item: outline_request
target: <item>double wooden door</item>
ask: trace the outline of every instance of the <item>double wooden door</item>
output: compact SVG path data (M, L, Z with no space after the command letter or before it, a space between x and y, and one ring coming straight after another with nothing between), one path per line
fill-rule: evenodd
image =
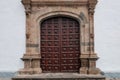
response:
M55 18L51 18L46 20L42 22L41 27L41 34L40 32L41 36L41 67L43 72L77 72L79 71L80 63L79 56L80 58L80 36L79 23L75 20L70 18L64 17L53 17Z

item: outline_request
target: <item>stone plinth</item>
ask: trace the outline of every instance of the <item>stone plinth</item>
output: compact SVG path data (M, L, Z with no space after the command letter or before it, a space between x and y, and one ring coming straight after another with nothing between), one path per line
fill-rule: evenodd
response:
M77 73L41 73L43 74L35 75L20 75L13 78L13 80L105 80L105 77L100 75L81 75Z

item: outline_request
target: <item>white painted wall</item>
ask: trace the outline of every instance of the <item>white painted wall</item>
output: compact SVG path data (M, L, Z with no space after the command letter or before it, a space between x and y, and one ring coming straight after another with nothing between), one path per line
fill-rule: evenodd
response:
M120 72L120 0L99 0L99 2L96 9L95 18L95 34L96 38L95 36L96 51L98 54L100 58L98 62L98 66L104 71L113 71Z
M25 17L24 8L22 4L21 5L20 0L0 0L0 71L16 71L23 67L23 63L20 59L23 55L24 52L25 54ZM120 63L119 59L120 55L120 18L119 19L120 15L120 1L118 0L99 0L99 2L96 9L95 18L95 48L97 53L100 58L97 63L97 66L103 71L109 71L119 72L120 70Z

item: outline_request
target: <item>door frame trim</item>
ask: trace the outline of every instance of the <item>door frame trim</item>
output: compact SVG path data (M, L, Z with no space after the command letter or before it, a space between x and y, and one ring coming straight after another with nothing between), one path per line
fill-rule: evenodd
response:
M84 47L82 46L81 46L81 42L85 42L84 41L82 37L84 36L82 36L84 33L83 31L85 30L81 29L83 25L84 27L86 23L87 23L85 17L81 17L80 15L70 12L64 11L56 11L54 12L50 12L42 15L36 16L36 20L35 18L36 22L37 26L36 24L37 29L36 27L38 33L37 34L38 38L37 41L38 39L39 49L38 51L40 54L41 57L41 39L40 34L41 36L40 32L41 34L41 25L42 21L43 21L48 18L58 16L66 16L71 18L74 19L79 22L80 29L79 27L80 31L80 54L84 53L83 51L82 53L81 47ZM41 66L41 63L40 64ZM41 67L40 66L40 68L41 68ZM81 34L82 34L82 35L81 35Z

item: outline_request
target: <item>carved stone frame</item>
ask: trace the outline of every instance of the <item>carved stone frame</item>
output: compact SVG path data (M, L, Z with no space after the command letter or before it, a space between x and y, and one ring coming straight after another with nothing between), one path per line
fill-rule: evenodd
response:
M40 25L42 21L50 17L59 16L67 16L76 19L80 24L80 54L81 66L79 70L80 74L99 74L100 72L101 71L97 68L96 67L96 61L98 58L96 54L95 52L94 54L94 19L93 21L94 15L94 9L97 2L97 0L82 0L78 1L78 0L71 1L63 0L65 1L60 1L52 0L54 1L42 0L22 0L23 5L24 3L26 14L26 52L23 57L22 59L24 62L24 69L22 69L18 72L21 74L38 74L42 73L42 69L40 67L41 52L40 52L41 47L40 42L40 31L41 25ZM42 10L45 10L43 13Z

